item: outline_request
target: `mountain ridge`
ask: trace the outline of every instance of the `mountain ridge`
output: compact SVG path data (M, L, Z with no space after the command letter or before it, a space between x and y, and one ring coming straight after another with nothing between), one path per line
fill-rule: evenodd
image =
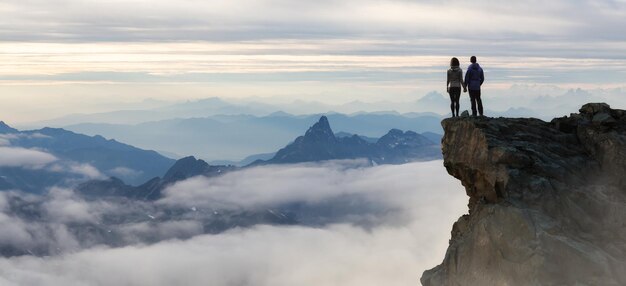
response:
M412 161L439 158L439 145L418 133L411 131L404 132L398 129L392 129L374 143L370 142L355 134L351 136L337 137L331 128L327 116L321 116L318 122L309 128L304 135L296 138L294 142L279 150L272 159L264 161L258 160L252 164L275 164L294 163L342 159L352 159L365 158L376 164L400 164Z
M112 139L107 139L99 135L90 136L77 133L60 128L53 128L47 127L42 129L21 131L2 123L0 127L0 133L5 135L6 147L30 149L48 153L54 156L59 162L71 164L86 164L107 175L114 176L122 176L128 182L132 184L139 184L166 171L175 161L169 158L165 157L154 151L141 149ZM63 180L58 172L51 171L46 174L45 169L29 170L38 174L29 179L27 174L18 174L24 172L28 173L28 169L13 167L0 167L0 175L10 173L17 180L10 184L14 187L36 192L38 187L42 187L35 178L47 177L46 183Z

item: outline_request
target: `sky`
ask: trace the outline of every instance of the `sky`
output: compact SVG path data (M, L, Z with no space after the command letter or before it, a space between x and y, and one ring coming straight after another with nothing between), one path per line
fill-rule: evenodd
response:
M270 101L300 100L339 104L355 100L368 101L388 100L402 102L416 99L433 90L445 93L445 71L452 56L460 57L464 69L470 55L476 55L486 72L488 89L493 97L505 97L508 89L513 85L554 86L565 90L575 88L607 90L624 87L623 79L626 75L626 0L492 1L416 1L332 0L310 1L265 0L255 1L142 0L112 1L88 0L6 0L0 3L0 16L4 20L0 32L0 120L19 123L76 113L95 112L120 109L149 99L175 101L217 96L225 98L260 98Z

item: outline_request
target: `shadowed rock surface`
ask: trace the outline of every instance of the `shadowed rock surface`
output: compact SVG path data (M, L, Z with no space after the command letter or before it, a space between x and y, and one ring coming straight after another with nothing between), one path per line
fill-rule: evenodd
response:
M445 166L448 172L462 182L469 197L469 214L463 216L454 224L450 244L442 264L424 272L420 282L425 285L626 285L626 111L610 109L607 104L585 104L579 113L547 122L535 119L485 118L460 118L447 119L442 122L445 132L442 144Z

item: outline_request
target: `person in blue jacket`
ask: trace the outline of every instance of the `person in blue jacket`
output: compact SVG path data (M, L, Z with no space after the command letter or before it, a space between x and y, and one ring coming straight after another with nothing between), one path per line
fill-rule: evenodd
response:
M471 64L467 69L465 76L465 80L464 85L469 91L471 102L472 115L475 116L477 115L477 107L478 109L478 113L483 117L483 107L481 97L481 86L484 81L484 74L483 70L477 62L476 58L477 57L473 56L470 58Z

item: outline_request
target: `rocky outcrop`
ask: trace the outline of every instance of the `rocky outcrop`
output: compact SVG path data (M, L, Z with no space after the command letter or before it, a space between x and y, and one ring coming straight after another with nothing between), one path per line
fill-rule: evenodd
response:
M626 111L611 109L607 104L587 104L580 109L580 113L546 122L535 119L485 118L453 118L442 121L445 133L442 143L445 167L451 175L461 180L469 197L469 214L460 218L453 226L450 244L442 264L424 272L420 282L425 285L626 285Z

